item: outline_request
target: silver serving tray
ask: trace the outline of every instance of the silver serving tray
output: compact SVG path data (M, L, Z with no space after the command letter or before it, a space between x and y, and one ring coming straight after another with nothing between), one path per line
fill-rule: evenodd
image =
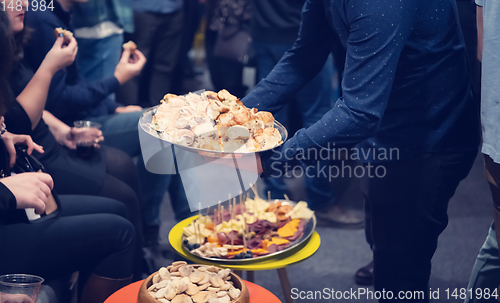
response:
M251 153L224 152L197 148L186 146L171 142L162 137L160 132L156 130L151 127L152 119L157 109L161 105L157 105L148 109L144 111L140 118L139 123L140 127L147 133L163 141L185 150L208 156L220 158L226 155L243 155L253 154ZM282 142L285 142L288 136L288 133L285 127L279 122L275 121L274 126L280 133L282 138ZM263 150L258 151L258 153L273 149L269 149ZM273 147L274 149L280 145Z
M271 253L267 255L244 259L230 259L216 258L202 257L191 253L186 247L184 243L185 235L183 234L181 238L183 250L187 253L199 258L206 260L211 261L226 263L234 263L249 262L263 259L285 253L299 246L309 239L315 230L316 225L317 221L314 213L312 218L306 222L303 235L292 243L289 247L277 252ZM276 199L272 202L282 202L282 204L295 206L298 202Z

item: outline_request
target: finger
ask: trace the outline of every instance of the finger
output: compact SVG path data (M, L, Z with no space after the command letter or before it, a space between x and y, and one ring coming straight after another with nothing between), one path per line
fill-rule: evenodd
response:
M44 198L46 199L43 199L39 197L40 198L35 199L34 203L33 204L33 208L35 209L35 213L37 214L41 214L45 211L47 199L47 197ZM40 195L43 196L43 194Z
M75 38L76 37L72 37L69 41L69 42L67 46L69 50L74 51L75 48L77 48L78 44Z
M137 54L139 58L138 62L145 63L147 60L143 53L141 51L137 50L136 49L136 54Z
M16 153L14 145L11 141L7 141L9 142L4 142L6 143L5 146L9 154L10 158L9 163L10 167L13 167L15 163L16 159Z
M27 148L27 154L30 155L31 155L32 152L34 148L34 143L32 139L30 138L32 137L27 137L23 139L25 140L24 143L26 144Z
M124 63L128 63L129 59L131 54L130 55L130 50L128 49L124 49L123 53L122 54L122 58L121 56L120 62Z
M40 190L45 196L46 197L50 196L51 192L51 190L48 185L43 182L40 182L39 186Z
M53 47L57 48L61 48L64 42L64 37L59 36L58 38L57 36L57 38L53 46Z
M48 174L44 173L36 173L39 180L48 185L51 190L53 189L53 185L54 186L52 177Z

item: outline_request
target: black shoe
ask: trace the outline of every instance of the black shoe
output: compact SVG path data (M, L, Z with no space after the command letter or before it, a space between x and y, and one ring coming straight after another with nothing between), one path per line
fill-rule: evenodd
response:
M357 270L354 277L355 279L356 284L365 286L369 286L373 284L373 262L372 260L369 264Z

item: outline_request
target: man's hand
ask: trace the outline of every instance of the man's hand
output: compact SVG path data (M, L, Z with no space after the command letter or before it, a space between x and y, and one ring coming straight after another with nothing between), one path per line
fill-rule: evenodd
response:
M135 105L127 105L129 106L124 106L118 107L116 108L115 113L127 113L131 112L142 111L143 108L141 106Z
M35 150L40 153L44 153L43 147L33 142L32 138L27 135L17 135L7 132L6 132L1 136L4 142L10 157L9 165L12 167L14 166L16 159L16 155L15 144L23 144L27 146L27 153L30 155L34 149Z
M67 147L70 149L76 150L77 142L91 142L98 143L104 140L104 138L102 135L102 131L96 128L77 128L73 127L67 129L66 133L58 133L56 139L58 143Z
M58 37L50 51L46 55L41 65L41 67L45 68L53 74L59 70L66 67L70 65L74 62L76 55L78 51L78 46L75 38L73 37L68 45L63 45L64 39L63 37Z
M0 179L1 184L2 183L12 192L16 199L18 209L34 208L36 214L42 214L45 210L47 199L51 194L51 190L53 189L53 180L49 174L38 172L30 172L28 173L24 173Z
M136 76L139 75L146 62L146 58L139 50L135 50L131 55L130 49L125 49L122 54L120 61L116 67L114 75L121 85L125 83Z

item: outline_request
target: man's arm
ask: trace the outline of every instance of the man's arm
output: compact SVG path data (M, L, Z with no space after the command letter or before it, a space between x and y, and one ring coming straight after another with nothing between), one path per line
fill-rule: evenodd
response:
M60 70L53 76L48 93L46 108L48 110L58 117L62 118L80 111L91 109L102 101L113 92L117 91L120 85L116 77L90 82L86 82L76 71L70 74L67 68L75 68L75 62L72 66ZM25 50L25 56L28 63L33 70L37 70L47 53L51 48L56 38L54 32L54 28L61 26L55 22L51 16L51 12L31 12L26 19L30 27L35 29L28 45Z
M347 25L350 30L347 40L347 51L345 69L343 79L343 96L337 100L334 108L327 113L316 123L307 129L299 130L296 134L281 147L289 159L298 152L309 148L326 146L329 142L333 142L337 147L356 144L374 135L385 111L391 90L401 52L411 31L415 6L415 0L390 0L367 5L365 1L359 0L351 0L346 8ZM272 159L264 159L264 167L269 166ZM303 23L311 21L304 18ZM302 63L307 64L308 60Z
M477 11L476 17L477 23L477 57L480 62L482 62L483 43L483 39L484 33L483 35L484 30L483 23L483 7L478 4L477 7L476 11Z
M291 100L294 94L298 91L322 69L329 54L332 48L333 40L331 37L335 34L332 30L326 18L326 14L321 1L307 0L302 13L302 21L297 40L294 45L283 57L268 76L259 83L242 101L249 108L255 107L261 110L276 112L290 100Z

